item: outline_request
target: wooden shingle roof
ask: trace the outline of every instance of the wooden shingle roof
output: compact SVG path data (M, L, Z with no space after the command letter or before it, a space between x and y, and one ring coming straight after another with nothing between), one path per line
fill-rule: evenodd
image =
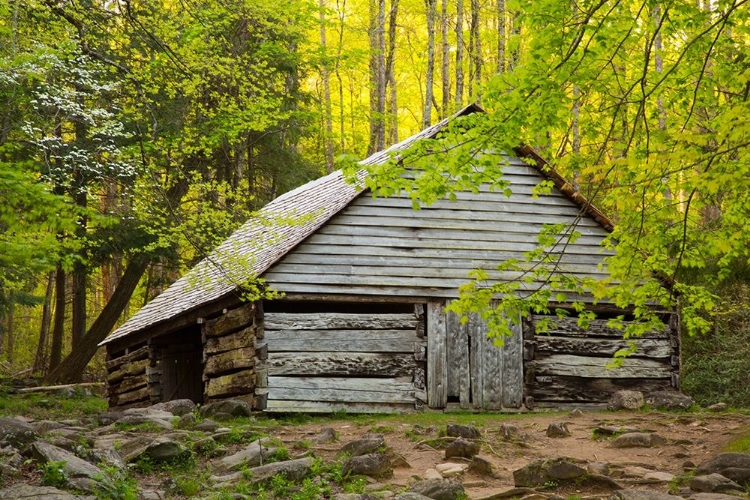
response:
M259 276L343 208L364 190L363 183L349 184L340 170L301 186L276 198L263 208L207 257L141 309L102 342L101 346L142 330L164 322L235 292L240 284L255 276ZM381 164L387 161L393 153L406 149L418 140L434 137L453 118L482 110L477 105L469 105L454 115L382 151L375 153L361 162L363 166ZM364 170L359 173L359 179L363 181L365 174Z

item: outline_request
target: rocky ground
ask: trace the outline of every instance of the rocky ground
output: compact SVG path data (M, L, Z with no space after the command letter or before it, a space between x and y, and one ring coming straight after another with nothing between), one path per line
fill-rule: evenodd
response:
M750 434L750 416L722 411L680 412L639 411L542 413L509 415L435 414L380 417L291 417L274 419L252 416L245 402L232 401L196 408L187 400L67 420L30 419L20 416L0 418L0 499L164 499L168 498L247 499L359 499L391 498L407 500L430 498L436 500L521 498L525 500L612 498L620 500L675 500L680 497L698 500L726 500L747 497L750 490L750 453L723 453L727 445Z

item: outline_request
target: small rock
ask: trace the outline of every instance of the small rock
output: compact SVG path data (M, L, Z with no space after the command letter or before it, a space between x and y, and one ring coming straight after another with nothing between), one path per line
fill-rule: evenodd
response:
M411 486L409 491L434 500L456 500L465 496L465 491L463 486L458 482L448 479L428 480L418 482Z
M123 459L117 451L113 448L108 448L106 449L95 449L91 451L91 455L96 462L120 469L124 469L126 465Z
M430 468L425 471L424 479L429 480L435 480L433 479L441 480L443 477L441 473L437 470L433 468Z
M183 445L167 437L159 437L146 447L144 454L149 457L155 462L160 463L169 462L183 457L188 451Z
M352 457L345 462L342 468L342 474L345 476L351 474L358 475L365 475L371 477L388 477L392 476L392 471L390 459L384 453L371 453Z
M64 428L64 425L54 421L42 420L42 421L31 423L30 425L36 433L42 434L58 429Z
M184 429L192 427L195 423L195 415L192 413L187 413L182 415L177 423L176 427L180 429Z
M274 455L276 448L265 446L269 439L255 440L236 453L219 459L219 468L230 469L235 469L246 466L255 466L260 464L261 460Z
M510 424L502 424L499 429L499 433L504 440L512 440L512 439L520 436L520 432L517 426Z
M547 429L546 433L547 437L553 438L557 438L570 437L571 433L568 428L566 423L550 423Z
M696 464L689 460L687 460L683 462L682 466L683 470L688 471L692 471L696 468Z
M445 457L446 459L454 457L468 458L470 459L479 453L479 444L460 437L448 445L445 450Z
M383 434L374 434L367 434L361 438L347 443L341 448L341 452L349 454L351 456L358 456L373 453L385 446L385 440Z
M645 403L643 393L639 391L623 390L615 392L611 397L607 407L609 410L613 411L625 409L628 410L637 410L643 407Z
M516 487L534 487L543 485L548 482L553 481L566 481L584 477L588 474L587 470L566 458L557 458L536 461L531 463L524 467L513 472L514 483Z
M189 399L179 399L155 404L151 406L151 409L159 410L168 412L175 416L183 416L192 412L196 407L195 403Z
M301 481L310 474L313 461L312 456L299 459L272 463L254 468L248 469L250 476L250 481L254 483L264 481L276 475L280 474L292 481ZM242 472L238 473L242 478Z
M420 494L412 492L404 492L394 497L394 500L430 500L430 498Z
M233 417L250 417L252 414L252 408L247 402L235 399L226 400L208 404L200 408L200 415L204 417L212 417L219 413L225 413L230 415Z
M594 433L599 436L614 436L622 434L634 432L638 432L638 429L631 427L625 427L603 426L598 426L594 429Z
M724 476L741 485L750 485L750 468L729 467L722 470L721 473Z
M493 465L488 459L478 455L477 455L472 458L471 464L470 462L469 467L469 471L478 475L483 476L493 476Z
M467 464L438 464L438 471L443 477L447 478L456 477L461 475L467 470L468 466ZM440 465L447 466L440 469Z
M124 412L114 411L109 411L107 412L103 412L98 415L98 421L99 425L104 426L112 424L116 422L124 416Z
M658 391L648 394L646 401L649 405L655 408L667 410L686 410L693 406L694 400L688 396L676 390L674 391Z
M37 436L32 426L15 418L0 417L0 441L5 441L17 448L21 448L29 444L35 440Z
M738 500L737 496L730 495L719 493L714 493L700 492L698 493L693 493L688 497L692 500Z
M708 406L707 410L714 412L722 412L727 410L729 406L725 403L721 402Z
M690 480L689 487L695 491L713 493L732 492L734 491L739 492L743 491L743 488L735 482L718 473L713 473L703 476L695 476Z
M669 483L675 479L675 477L673 474L666 472L656 471L654 472L650 472L644 475L642 479L649 481L656 481Z
M481 436L480 432L475 427L467 425L451 424L447 426L447 436L454 437L460 437L466 439L479 439Z
M569 416L573 418L578 418L584 416L584 412L580 409L579 408L575 408L569 412Z
M38 441L32 444L32 456L37 460L43 463L54 462L64 462L63 468L69 479L70 484L84 491L90 492L93 491L94 483L102 480L104 476L104 472L100 468L81 459L69 452L45 442Z
M330 443L335 441L337 436L336 431L330 427L326 427L321 429L317 436L315 438L315 443L321 445Z
M205 432L212 432L216 431L219 427L218 423L210 419L206 419L201 422L193 427L193 430Z
M611 500L674 500L678 497L664 493L647 490L624 489L613 492L609 498Z
M595 474L605 476L609 476L610 470L609 464L605 463L595 462L591 462L586 465L586 469L589 474Z
M632 432L621 435L614 439L610 445L614 448L650 447L660 446L666 444L666 440L657 434L653 433Z

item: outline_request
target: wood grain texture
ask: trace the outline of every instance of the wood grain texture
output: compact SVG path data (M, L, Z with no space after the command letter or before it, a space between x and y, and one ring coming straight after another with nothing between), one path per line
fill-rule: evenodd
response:
M252 325L254 321L256 312L255 304L246 304L237 308L230 310L225 314L216 319L207 321L202 327L202 333L207 338L222 336L242 328Z
M427 305L427 339L428 343L427 378L427 403L432 408L444 408L447 403L447 374L448 370L446 348L447 343L446 334L446 328L445 301L430 301Z
M239 372L210 379L206 382L205 391L205 398L211 398L252 393L254 389L255 379L256 379L254 370L248 369Z
M395 377L412 376L416 366L413 354L395 354L344 352L277 353L272 351L267 359L268 374L272 377L285 375L304 376L330 376L365 377Z
M597 336L622 338L623 331L608 326L608 320L604 319L595 319L590 321L587 329L580 328L577 323L577 318L573 317L559 318L554 317L552 327L543 334L553 336L566 336L593 337ZM669 338L669 331L668 326L664 324L664 328L658 331L646 332L641 338L651 339L652 338ZM531 319L535 323L546 316L535 315Z
M204 376L214 376L220 374L239 370L240 369L254 368L255 364L255 347L251 346L232 350L209 356L206 361L203 371Z
M354 413L412 413L416 412L414 403L387 404L365 403L320 402L289 400L268 400L265 407L265 412L292 413L333 413L337 412Z
M418 393L411 380L406 381L396 378L358 378L350 377L344 378L322 377L280 377L268 376L268 401L277 400L289 400L323 402L389 403L409 403L414 404Z
M288 330L266 331L263 342L267 345L270 352L313 352L322 351L345 352L370 352L413 353L415 348L414 344L417 340L416 329L413 330Z
M603 403L608 401L613 393L619 390L637 390L646 393L671 389L671 378L651 379L607 378L587 378L567 376L549 376L536 380L530 392L536 401L557 402L588 402Z
M512 324L513 335L505 339L505 343L502 349L504 362L502 376L503 383L502 394L502 404L504 408L519 408L523 401L523 334L521 324Z
M673 368L667 363L649 359L626 358L623 362L623 367L607 369L606 364L611 361L612 357L604 357L582 356L562 354L554 354L546 356L538 356L533 365L536 375L556 375L573 376L589 378L636 378L641 379L670 377Z
M334 313L275 313L267 312L264 318L264 330L291 330L348 329L411 329L417 326L417 318L411 314L356 314Z
M586 338L554 337L542 335L538 335L535 340L535 352L542 354L569 354L603 356L611 356L621 349L627 349L630 341L607 338ZM635 357L668 358L675 352L668 339L635 339L636 351L631 355Z
M130 377L144 374L149 364L149 359L143 359L143 360L132 362L124 365L119 369L111 373L107 377L107 383L112 384L126 377Z
M241 348L254 348L256 336L256 326L242 329L232 334L217 338L208 338L204 346L204 355L213 355Z
M144 346L129 353L107 361L105 365L109 373L117 370L125 364L144 359L149 356L149 346Z

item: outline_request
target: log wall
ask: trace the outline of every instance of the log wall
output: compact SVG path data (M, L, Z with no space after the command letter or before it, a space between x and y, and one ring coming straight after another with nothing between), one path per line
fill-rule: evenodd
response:
M548 332L536 334L536 325L544 316L534 316L525 322L523 330L524 380L524 390L527 406L553 406L571 403L606 403L615 391L625 389L635 389L646 393L659 390L665 390L679 387L679 336L675 320L668 321L661 330L646 333L640 338L631 340L636 344L636 351L624 360L620 368L608 368L616 351L629 347L630 340L624 340L621 331L607 326L607 319L592 320L588 329L584 330L578 327L576 318L552 318L553 326Z
M260 351L268 354L257 366L258 396L266 399L266 410L282 412L399 412L412 411L425 400L425 368L424 309L420 304L411 314L322 312L314 313L267 312L265 316Z
M113 409L124 409L139 406L146 406L150 404L147 369L149 365L149 347L144 345L126 349L120 357L112 357L108 355L106 363L107 375L107 391L109 407Z
M202 327L204 400L205 403L228 398L238 398L246 400L257 408L262 409L262 404L254 397L258 374L257 370L258 360L265 355L257 348L257 338L262 336L262 309L260 304L252 303L227 311L221 316L205 322Z

